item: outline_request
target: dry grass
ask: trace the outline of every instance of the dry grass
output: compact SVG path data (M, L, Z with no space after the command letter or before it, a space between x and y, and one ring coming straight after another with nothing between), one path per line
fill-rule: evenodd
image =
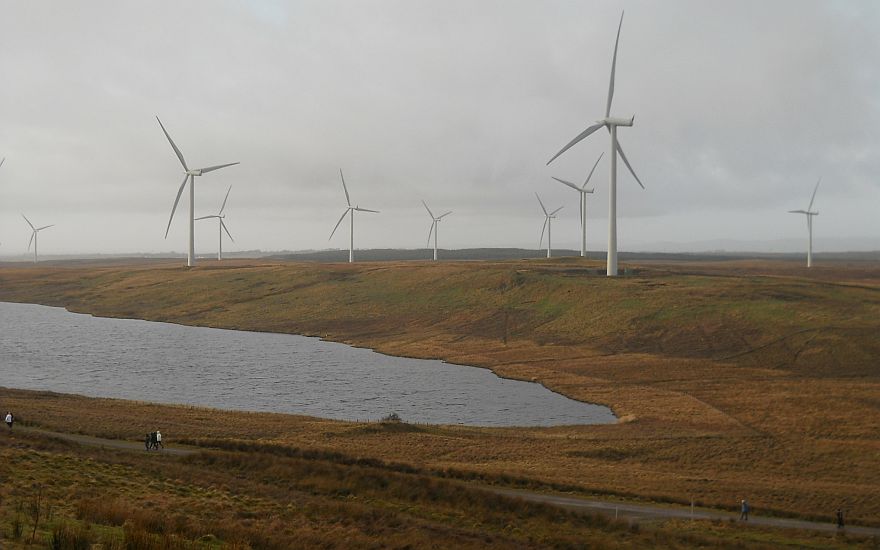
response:
M678 548L690 547L733 548L777 548L781 545L832 548L870 548L871 541L824 535L767 531L723 524L675 522L642 526L599 516L570 513L551 507L499 496L423 472L339 454L296 452L280 447L248 445L242 450L209 451L181 459L154 453L113 452L73 446L34 434L22 433L0 439L0 546L12 550L33 547L26 536L10 536L17 511L27 510L39 490L45 517L36 530L35 545L62 549L89 548L95 543L106 549L162 549L201 550L211 548L254 549L323 548ZM24 517L25 533L30 533L31 521Z
M193 440L218 438L255 439L404 463L437 472L446 469L515 477L595 491L732 507L745 496L759 509L827 518L839 505L849 509L851 519L880 525L880 368L880 266L859 264L806 269L784 262L743 262L641 265L637 276L613 280L587 275L596 265L571 258L555 261L367 264L344 265L226 262L188 270L168 265L0 269L0 300L45 303L81 312L218 327L314 335L376 349L386 353L488 367L503 376L538 381L573 398L610 405L624 421L616 425L526 429L487 429L440 427L392 432L343 423L279 415L233 413L4 391L0 399L29 420L51 428L101 435L135 437L158 416L171 437Z

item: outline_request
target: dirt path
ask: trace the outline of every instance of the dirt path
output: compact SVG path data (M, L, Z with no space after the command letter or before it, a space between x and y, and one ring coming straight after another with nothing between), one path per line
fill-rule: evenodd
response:
M693 509L671 505L667 506L629 503L509 489L483 485L482 489L505 496L562 507L567 509L606 514L636 522L669 519L680 519L738 521L738 515L723 511L699 508ZM84 435L55 432L29 427L19 427L15 430L43 435L83 445L110 449L146 452L143 442L107 439ZM830 532L838 530L832 522L829 510L829 521L825 523L801 520L751 515L747 524L764 527L783 528ZM151 452L157 455L187 456L203 450L198 447L168 446L161 450ZM880 537L880 528L857 526L847 526L845 530L848 534Z

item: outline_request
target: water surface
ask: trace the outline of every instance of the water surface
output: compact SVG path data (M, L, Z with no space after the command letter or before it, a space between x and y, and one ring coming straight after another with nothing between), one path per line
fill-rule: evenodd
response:
M215 329L127 319L111 319L71 313L61 308L0 302L0 386L157 402L206 406L226 409L290 413L345 420L376 420L394 412L407 422L488 426L539 426L608 423L616 421L609 408L570 400L537 384L503 379L486 369L455 365L438 361L391 357L368 350L302 336Z

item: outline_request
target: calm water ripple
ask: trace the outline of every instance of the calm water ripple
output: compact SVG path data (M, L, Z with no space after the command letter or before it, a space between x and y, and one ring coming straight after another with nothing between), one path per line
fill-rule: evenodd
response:
M0 386L159 402L207 406L225 409L279 412L347 420L376 420L394 411L408 422L486 426L536 426L609 423L616 421L609 408L573 401L536 384L499 378L488 370L433 361L391 357L368 350L302 336L213 329L127 319L111 319L71 313L61 308L0 302Z

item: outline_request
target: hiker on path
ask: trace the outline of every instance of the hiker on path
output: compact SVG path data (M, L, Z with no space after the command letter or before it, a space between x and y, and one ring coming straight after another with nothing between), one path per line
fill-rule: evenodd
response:
M5 417L5 421L10 430L12 429L14 421L14 418L11 412L7 412L7 413Z
M740 521L748 521L748 519L750 508L747 500L743 499L741 502L741 510Z
M145 444L145 449L149 451L151 448L151 435L150 433L146 433L144 442Z
M156 432L152 432L149 434L150 440L149 448L151 449L155 448L157 449L158 448L157 439L157 434Z
M156 447L157 451L160 447L164 449L164 445L162 443L162 437L161 433L158 429L155 433L156 445Z
M838 508L836 512L836 516L837 526L838 529L843 529L844 527L844 513L842 509Z

